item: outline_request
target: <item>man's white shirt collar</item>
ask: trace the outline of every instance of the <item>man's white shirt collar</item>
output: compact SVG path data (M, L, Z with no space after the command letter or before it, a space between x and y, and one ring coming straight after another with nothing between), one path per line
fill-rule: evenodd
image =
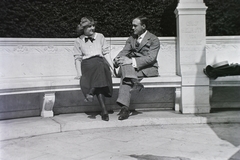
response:
M140 44L146 34L147 33L147 29L145 32L138 37L138 41Z

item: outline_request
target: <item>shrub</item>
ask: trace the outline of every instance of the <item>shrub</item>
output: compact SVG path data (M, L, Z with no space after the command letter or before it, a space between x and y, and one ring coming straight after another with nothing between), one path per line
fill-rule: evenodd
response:
M91 16L98 21L97 30L102 33L107 37L127 37L132 33L131 24L132 19L137 16L142 15L148 16L150 21L148 29L158 36L176 36L176 21L174 11L179 0L53 0L49 1L43 0L0 0L0 22L0 37L12 37L61 38L71 38L76 37L76 27L82 16ZM230 0L226 1L220 0L205 0L205 2L208 7L206 19L207 25L207 35L233 35L239 34L240 4L240 0Z

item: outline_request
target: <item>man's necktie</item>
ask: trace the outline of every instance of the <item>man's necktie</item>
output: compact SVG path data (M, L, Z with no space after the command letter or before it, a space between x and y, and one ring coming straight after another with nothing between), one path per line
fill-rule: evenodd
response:
M92 43L95 39L91 37L85 37L85 41L86 43L89 39Z
M140 43L140 41L142 37L139 37L136 41L136 47L139 47Z

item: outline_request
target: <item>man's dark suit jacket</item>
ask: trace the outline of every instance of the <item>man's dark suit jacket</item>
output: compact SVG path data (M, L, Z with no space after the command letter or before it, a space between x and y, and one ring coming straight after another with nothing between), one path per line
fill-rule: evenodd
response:
M157 57L160 47L160 43L158 37L157 37L148 31L147 32L143 39L142 40L141 44L137 47L136 48L136 43L137 39L133 36L130 36L126 42L126 44L123 49L118 55L119 56L127 56L131 58L132 57L136 59L137 68L136 69L137 72L143 72L143 75L147 77L158 76L158 66Z

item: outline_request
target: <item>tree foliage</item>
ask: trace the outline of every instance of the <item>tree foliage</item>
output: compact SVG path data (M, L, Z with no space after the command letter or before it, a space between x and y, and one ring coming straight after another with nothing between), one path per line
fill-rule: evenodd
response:
M159 36L176 36L176 21L174 11L179 0L53 0L49 1L45 0L0 0L0 37L12 37L61 38L71 38L76 37L76 27L82 16L91 16L98 21L97 26L97 31L101 32L107 37L127 37L132 33L131 26L131 22L133 18L140 15L144 15L148 17L150 21L148 28L149 30ZM207 15L207 35L230 35L239 34L239 16L240 0L230 0L226 1L220 0L205 0L206 5L208 6Z
M207 35L212 36L231 35L240 35L240 0L205 0L205 3L208 8L207 10L206 19L207 31Z

